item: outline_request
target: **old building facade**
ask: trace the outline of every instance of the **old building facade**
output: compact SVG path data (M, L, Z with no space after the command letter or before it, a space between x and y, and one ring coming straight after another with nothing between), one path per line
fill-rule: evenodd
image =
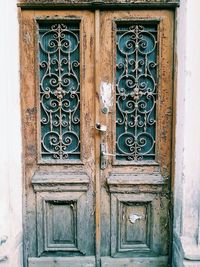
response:
M199 166L200 154L199 121L198 116L200 109L198 101L199 65L200 54L199 45L199 10L200 4L198 0L179 0L92 1L22 1L10 0L0 3L2 12L0 25L1 39L1 83L2 101L0 106L2 117L1 129L0 194L0 266L8 267L83 266L118 266L159 267L163 266L184 267L200 267L200 173Z

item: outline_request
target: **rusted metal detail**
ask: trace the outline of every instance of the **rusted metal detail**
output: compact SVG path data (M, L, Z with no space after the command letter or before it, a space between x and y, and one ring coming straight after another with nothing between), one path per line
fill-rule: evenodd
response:
M120 9L127 8L139 8L137 9L144 8L150 9L153 8L174 8L179 6L180 4L180 0L131 0L127 1L123 0L115 0L117 1L111 0L96 0L90 1L84 0L78 1L80 0L66 0L68 1L60 0L22 0L18 2L18 6L24 9L45 9L50 8L48 9L58 8L63 9L61 8L78 9L84 8L97 9L95 8L102 9L115 9L122 8Z
M156 134L156 110L158 70L157 46L157 23L148 21L148 24L143 24L146 22L138 21L132 21L128 20L120 23L116 22L115 32L116 38L116 122L116 158L120 161L133 162L131 163L153 160L155 159L155 149L157 142L155 132Z
M38 86L40 94L40 133L41 137L40 146L40 159L46 161L53 161L62 163L76 159L80 159L80 146L81 142L80 137L80 79L79 71L80 67L80 23L76 21L72 24L72 22L67 20L60 23L59 21L49 22L42 21L38 21L38 29L37 29L39 37L38 43L39 57L39 70L40 82Z

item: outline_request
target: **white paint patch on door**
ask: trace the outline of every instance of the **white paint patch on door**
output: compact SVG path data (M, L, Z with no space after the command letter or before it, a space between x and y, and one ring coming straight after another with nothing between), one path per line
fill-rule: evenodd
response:
M104 113L108 113L113 104L113 93L112 95L113 88L111 83L109 83L102 81L100 87L100 98L102 110L108 110Z
M130 221L133 225L137 220L141 220L143 217L140 215L135 214L131 214L129 218Z

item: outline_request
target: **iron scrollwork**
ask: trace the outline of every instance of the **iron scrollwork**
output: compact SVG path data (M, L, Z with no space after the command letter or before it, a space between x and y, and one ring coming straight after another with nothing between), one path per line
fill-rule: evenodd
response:
M79 61L80 53L79 48L80 44L79 31L79 23L63 22L39 22L39 68L40 90L40 112L41 158L44 160L55 160L59 161L68 160L80 160L80 59Z
M155 160L156 126L156 109L157 87L157 25L135 23L131 24L117 25L116 34L116 159L130 161Z

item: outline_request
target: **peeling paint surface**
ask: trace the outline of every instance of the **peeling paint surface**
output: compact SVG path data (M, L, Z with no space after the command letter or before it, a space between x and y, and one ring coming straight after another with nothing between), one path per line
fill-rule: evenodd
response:
M102 81L100 87L100 99L102 110L104 110L105 113L108 113L113 104L113 97L112 90L113 88L111 83L109 83Z
M137 220L141 220L142 218L142 216L140 215L135 214L131 214L129 218L130 221L133 225Z

